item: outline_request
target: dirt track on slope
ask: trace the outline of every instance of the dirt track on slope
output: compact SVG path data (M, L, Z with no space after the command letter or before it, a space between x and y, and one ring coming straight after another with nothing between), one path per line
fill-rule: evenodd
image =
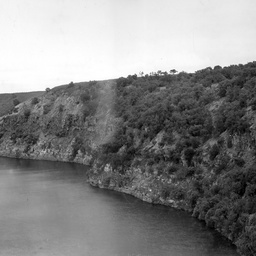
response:
M99 96L99 103L95 117L96 117L96 137L94 142L96 146L98 146L108 142L111 140L114 134L116 126L117 120L114 115L115 90L116 83L115 82L110 80L111 81L106 81L98 82L100 85Z

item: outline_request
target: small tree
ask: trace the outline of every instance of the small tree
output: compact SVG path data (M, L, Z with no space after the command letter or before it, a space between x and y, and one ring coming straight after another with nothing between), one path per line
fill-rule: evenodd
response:
M60 104L58 108L59 112L63 112L64 108L64 105L62 104Z
M31 113L30 109L25 109L24 114L25 118L28 119Z
M219 153L219 148L217 144L214 144L210 150L209 155L210 155L210 159L212 162Z
M19 104L20 102L16 97L13 101L13 105L15 106Z
M47 104L43 106L43 114L48 114L51 110L52 104Z
M73 81L71 81L68 86L68 88L72 88L74 85Z
M34 97L31 102L32 105L36 105L39 101L37 97Z
M170 74L174 75L174 74L178 72L177 70L173 69L171 71L170 69Z
M89 91L85 92L80 95L80 100L83 102L81 103L85 103L90 100L90 98Z
M188 166L190 166L194 155L195 155L195 151L190 147L188 148L184 151L184 155L185 159L187 162Z

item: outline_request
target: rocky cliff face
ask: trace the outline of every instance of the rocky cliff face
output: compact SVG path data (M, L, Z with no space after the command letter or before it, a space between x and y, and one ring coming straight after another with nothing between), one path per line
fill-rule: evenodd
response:
M45 93L42 97L36 98L32 98L16 106L13 112L0 118L0 155L10 157L51 160L73 162L90 165L100 145L110 141L115 131L115 124L116 120L113 114L113 100L115 93L114 87L115 81L107 81L103 82L94 82L79 84L70 84L66 86L57 87Z
M151 165L145 164L143 157L134 157L129 168L123 170L121 166L114 168L110 161L100 161L97 159L94 163L90 172L89 182L94 186L115 190L133 195L147 202L157 204L161 204L188 211L193 213L196 202L199 196L197 189L195 189L195 185L199 186L198 190L203 189L201 184L202 180L207 181L208 185L207 189L211 190L215 186L223 179L224 180L229 170L236 166L239 168L248 168L255 162L255 142L254 137L248 135L234 136L230 136L225 132L217 139L210 139L205 142L201 149L200 156L194 159L192 165L194 167L189 166L183 154L183 164L178 166L161 163ZM167 148L158 145L162 141L158 139L164 135L161 131L157 137L145 145L142 151L142 155L154 154L163 155ZM212 159L211 154L213 147L218 145L218 154ZM177 145L175 143L170 146L175 149ZM204 217L198 217L203 220Z

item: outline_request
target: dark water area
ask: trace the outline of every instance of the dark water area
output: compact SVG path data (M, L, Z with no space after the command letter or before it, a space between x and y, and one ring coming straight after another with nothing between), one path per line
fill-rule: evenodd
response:
M238 255L231 243L222 237L215 231L207 228L204 223L197 220L185 212L162 206L155 206L144 202L131 196L107 190L92 187L86 183L86 173L87 167L75 164L54 162L0 158L0 256L30 256L34 255L47 256L188 256L233 256Z

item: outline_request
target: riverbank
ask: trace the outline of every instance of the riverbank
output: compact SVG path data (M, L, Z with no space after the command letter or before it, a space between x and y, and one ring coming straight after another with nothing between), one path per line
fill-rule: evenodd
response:
M59 162L39 161L5 158L0 157L0 206L1 210L0 219L0 256L7 256L58 255L67 256L74 255L78 256L85 255L97 256L102 255L106 256L121 255L152 255L164 256L172 254L186 256L217 256L221 255L230 256L236 255L234 247L227 241L221 238L217 233L207 228L201 223L184 212L179 212L174 209L158 206L152 207L149 203L144 203L138 199L118 193L101 189L95 189L85 182L85 166Z
M243 214L243 219L235 220L237 215L233 215L231 226L234 227L241 228L240 225L244 226L245 230L243 234L239 239L231 234L235 233L226 232L226 222L221 226L215 227L211 221L211 216L208 212L209 207L213 202L211 198L203 197L195 199L195 192L192 188L196 181L195 176L181 180L177 180L174 176L170 176L154 173L149 173L139 167L126 169L126 172L121 172L112 168L108 163L104 168L98 169L94 166L91 170L90 168L88 181L92 186L112 190L131 195L142 200L142 201L153 204L159 204L189 212L192 216L204 221L208 227L213 228L237 246L238 251L242 255L253 255L253 253L243 254L240 250L241 246L249 248L249 244L253 236L253 224L256 219L255 214L247 215ZM222 218L230 219L230 213L234 214L234 211L239 211L242 201L236 201L233 199L229 200L225 199L225 205L223 205L221 209L226 209L225 212L219 212L219 217ZM247 232L252 232L252 235L246 239ZM208 180L212 180L210 176L205 175L204 178ZM246 176L250 175L254 176L251 170L249 173L245 173ZM217 206L216 213L220 207L220 204L215 203ZM215 187L208 189L211 191ZM237 175L235 172L233 175Z
M186 182L186 184L172 182L172 180L156 175L149 174L142 171L141 168L132 168L127 171L126 174L121 174L117 171L112 168L108 163L102 170L96 169L96 165L92 166L87 175L87 181L91 186L115 191L127 194L132 196L150 204L156 204L174 208L188 212L193 216L201 220L206 220L197 216L196 216L192 206L188 202L185 195L183 190L180 189L183 187L188 187L192 180ZM54 158L54 159L39 157L41 158L29 157L30 156L23 157L19 154L19 158L23 159L42 160L46 160L63 162L78 163L73 161L61 161ZM229 239L232 243L232 239L221 232L221 230L217 230L225 237ZM170 190L171 185L172 193L167 195L166 192ZM9 158L13 158L12 156L8 156ZM5 153L5 158L7 155Z

